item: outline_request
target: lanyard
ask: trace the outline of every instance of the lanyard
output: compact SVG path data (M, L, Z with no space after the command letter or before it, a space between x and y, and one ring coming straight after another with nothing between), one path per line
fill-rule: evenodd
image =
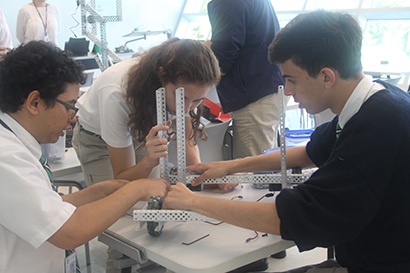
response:
M44 22L43 18L40 13L38 8L34 2L33 0L33 5L35 6L42 23L44 28L45 38L46 39L48 39L47 28L47 5L46 3L45 9L46 13L45 22Z
M66 250L65 266L66 270L65 272L70 272L77 273L75 272L81 273L80 268L78 262L77 256L75 252L75 250ZM51 176L51 170L47 171L47 167L49 170L49 167L45 161L45 164L40 160L46 172L49 177L51 185L53 189L53 190L57 192L57 190L52 181ZM3 127L11 132L17 136L12 130L5 122L0 119L0 123ZM49 173L49 171L50 172L50 176Z
M44 159L44 155L42 155L41 159L40 157L40 162L42 165L48 176L52 187L54 191L57 191L56 188L53 183L51 172L51 170L45 158ZM0 118L0 124L6 129L13 133L13 134L17 136L13 130L2 120ZM43 158L43 162L42 160Z
M5 122L0 119L0 123L3 127L11 132L17 136L12 130Z

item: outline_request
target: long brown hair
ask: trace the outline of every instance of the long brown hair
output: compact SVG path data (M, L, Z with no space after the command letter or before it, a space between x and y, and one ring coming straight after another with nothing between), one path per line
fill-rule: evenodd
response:
M133 109L129 122L131 133L138 142L143 142L152 127L157 124L156 117L156 98L155 91L164 84L171 83L176 85L180 79L190 84L207 85L217 84L221 76L218 61L211 50L198 41L185 39L172 38L157 46L150 49L139 57L138 63L131 67L128 73L128 83L126 93L127 100ZM201 113L201 106L196 112L190 111L189 113L192 118L192 133L188 138L196 143L196 137L204 138L205 134L203 131L203 125L200 121Z

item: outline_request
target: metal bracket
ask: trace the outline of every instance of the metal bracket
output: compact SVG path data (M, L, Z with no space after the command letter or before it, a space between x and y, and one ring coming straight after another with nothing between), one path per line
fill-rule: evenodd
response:
M134 221L169 221L178 222L197 221L201 221L218 222L218 220L193 212L189 211L179 210L133 210L133 217Z
M101 52L102 64L103 71L109 67L108 55L116 62L121 62L122 60L117 54L107 47L106 26L107 21L113 21L112 15L106 18L98 13L95 9L95 0L90 1L90 5L85 3L85 0L80 0L81 10L81 16L82 34L86 36L93 42L101 48ZM121 2L117 0L117 19L121 21L122 15ZM96 22L100 22L100 30L101 40L97 38L96 33ZM87 20L92 25L92 32L87 29ZM87 11L91 16L87 19Z
M156 95L157 117L157 124L160 125L166 125L167 119L166 109L166 105L165 88L160 88L156 91ZM161 156L159 165L160 173L160 177L165 180L169 181L168 159L168 156L164 157L162 157ZM165 131L159 131L158 136L163 138L167 138L167 132Z
M178 176L178 180L184 184L186 184L186 152L185 129L185 103L184 88L179 88L175 91L176 93L176 123L177 127L176 131L177 135L176 141L177 145L177 154Z
M278 184L283 183L283 176L280 174L265 174L243 173L236 173L238 174L224 176L224 177L212 179L207 179L202 182L205 184L247 184L251 183L272 184ZM286 184L293 186L306 181L315 170L313 169L303 170L303 174L292 174L286 175ZM169 180L168 180L171 184L175 184L179 181L179 177L175 175L169 175ZM200 175L185 175L186 183L190 183L197 177Z

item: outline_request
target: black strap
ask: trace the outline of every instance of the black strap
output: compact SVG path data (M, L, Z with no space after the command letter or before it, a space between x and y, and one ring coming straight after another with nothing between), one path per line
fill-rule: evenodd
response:
M11 132L17 136L13 131L5 122L0 119L0 123L3 127Z
M54 191L58 191L57 190L54 184L53 185L53 181L50 167L49 166L46 159L45 158L43 154L40 160L39 160L46 172L48 176L52 187ZM17 136L14 132L5 122L0 119L0 123L3 127L11 132ZM42 160L43 158L43 162Z

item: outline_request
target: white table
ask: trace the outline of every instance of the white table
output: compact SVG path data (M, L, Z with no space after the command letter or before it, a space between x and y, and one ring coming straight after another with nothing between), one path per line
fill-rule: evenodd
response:
M293 241L286 241L275 235L264 236L260 233L258 239L245 243L246 238L255 236L255 232L237 227L224 223L216 226L202 222L166 222L161 236L153 237L148 234L145 225L142 230L136 231L137 223L132 219L132 209L128 214L122 217L106 231L99 236L98 240L121 252L135 260L144 262L150 260L171 270L180 273L187 272L191 273L222 272L228 271L284 250L294 245ZM245 198L241 200L255 201L269 191L265 190L255 189L250 185L243 185L232 191L224 192L219 189L205 190L197 194L229 199L240 194ZM182 242L189 243L208 234L209 236L191 245L183 245ZM263 198L260 202L272 202L273 198ZM138 202L135 207L140 208L144 202Z
M55 179L64 176L73 174L80 173L82 172L80 163L75 152L74 148L70 147L72 148L66 148L65 157L65 158L62 162L58 163L49 163L52 173L53 179Z

